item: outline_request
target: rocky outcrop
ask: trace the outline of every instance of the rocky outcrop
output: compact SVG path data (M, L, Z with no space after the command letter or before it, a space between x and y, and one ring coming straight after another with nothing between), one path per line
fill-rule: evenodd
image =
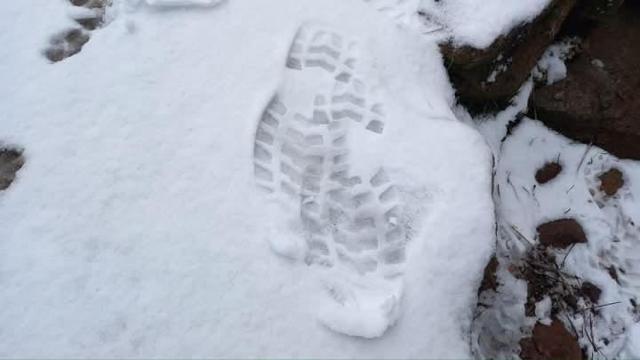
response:
M508 102L528 78L532 69L540 57L558 34L564 21L575 6L576 0L552 0L548 7L532 23L524 24L512 30L508 35L498 38L492 45L485 49L478 49L470 47L457 47L451 44L442 45L442 50L448 66L450 76L461 102L472 110L480 111L488 105L502 105Z
M549 127L575 140L596 145L621 158L640 159L640 100L637 96L640 91L640 49L638 43L640 36L640 3L628 1L620 9L618 13L591 25L592 27L583 41L583 51L568 65L567 77L562 81L535 89L530 99L530 114L542 121Z

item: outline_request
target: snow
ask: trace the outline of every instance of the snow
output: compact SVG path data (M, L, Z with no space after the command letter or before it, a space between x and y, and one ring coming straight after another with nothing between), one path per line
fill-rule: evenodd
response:
M199 8L216 2L170 1L180 9L156 8L137 1L116 1L108 11L109 25L93 33L80 54L53 65L40 54L49 35L73 26L65 1L2 2L0 13L0 81L1 141L25 148L26 163L12 186L0 195L0 322L0 357L196 357L469 358L468 332L482 270L493 249L493 208L490 192L491 155L482 137L452 115L453 93L435 42L419 41L420 35L400 30L364 2L337 0L228 1L223 6ZM307 262L311 247L304 240L309 234L297 206L278 190L268 197L255 185L256 131L275 93L287 107L307 112L320 92L340 90L340 84L318 68L298 70L285 67L292 41L303 23L318 23L342 37L343 44L355 42L353 76L362 82L367 103L384 105L383 123L343 122L351 172L369 180L382 168L394 184L401 213L387 225L403 230L402 252L390 269L379 264L374 272L359 272L360 263L331 253L332 267Z
M497 171L496 182L500 188L501 203L499 215L504 223L513 226L528 239L536 239L536 227L542 223L560 218L575 218L582 226L589 240L586 246L576 246L562 254L566 271L594 284L603 291L599 304L618 304L600 308L601 316L594 320L596 340L602 354L608 357L616 356L628 335L619 329L622 323L628 326L634 323L629 300L637 295L639 278L633 264L640 258L637 245L639 230L635 225L640 220L634 194L639 192L636 179L640 177L640 168L635 162L619 160L600 149L586 145L572 143L567 139L543 127L540 123L525 118L505 142ZM628 180L618 195L610 198L600 195L598 176L611 168L621 169ZM534 171L551 161L558 161L563 168L559 177L546 184L535 186ZM607 268L613 264L623 267L628 272L621 275L620 285L607 273ZM581 329L582 319L572 319L575 326Z
M476 119L478 130L484 135L496 159L494 194L498 227L498 245L497 256L506 264L499 267L497 273L500 285L497 293L491 292L480 302L491 305L481 311L472 331L472 345L476 354L489 358L514 356L518 354L518 341L528 333L522 329L531 328L537 319L524 317L524 307L527 291L508 269L509 264L520 258L528 245L517 239L522 237L537 244L537 225L560 218L574 218L581 224L588 238L588 244L579 244L558 254L558 262L563 264L563 270L597 286L602 292L598 305L598 316L589 317L581 313L570 314L571 329L576 328L581 346L590 349L593 341L598 347L597 356L635 358L637 316L631 301L637 297L640 281L637 265L639 260L640 216L636 195L640 192L640 167L637 161L619 159L594 146L576 143L547 128L539 121L526 117L528 99L534 86L531 80L525 83L508 108L493 116L482 116ZM612 168L619 169L624 175L624 185L615 196L606 196L600 189L600 175ZM558 177L545 184L536 183L535 172L548 162L557 162L563 167ZM538 66L544 68L551 56L562 62L570 49L562 43L551 46ZM545 299L536 305L536 317L543 318L548 306ZM617 282L608 272L609 267L619 268ZM470 116L461 109L457 109L458 117L470 121Z
M627 358L636 358L640 357L640 324L636 323L630 328L629 333L629 342L627 346L626 352L621 356Z
M544 82L548 85L552 84L563 79L567 76L567 68L564 61L570 60L575 54L576 49L579 45L579 41L574 38L567 38L550 46L541 57L533 71L532 74L537 81Z
M146 0L147 4L152 6L165 7L179 7L200 6L210 6L217 5L224 0Z
M495 39L510 32L515 27L533 20L537 15L541 13L550 2L550 0L532 0L522 1L500 0L486 0L482 1L472 0L422 0L420 5L421 11L428 15L429 20L441 24L456 45L467 45L477 48L485 48L491 45Z

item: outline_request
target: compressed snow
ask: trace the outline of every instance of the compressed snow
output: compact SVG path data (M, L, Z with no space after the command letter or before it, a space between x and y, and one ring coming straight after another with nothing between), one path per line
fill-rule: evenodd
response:
M417 36L397 30L361 1L283 0L279 2L229 1L225 6L161 11L134 1L115 1L109 12L110 25L94 32L80 54L52 65L39 54L49 35L75 25L66 16L65 1L2 2L0 13L0 51L1 141L25 147L26 163L11 188L0 195L0 322L0 357L318 357L469 358L468 331L482 269L493 248L493 210L490 194L490 153L479 134L455 120L450 108L454 98L436 44L417 41ZM256 129L274 94L281 94L289 107L306 111L312 98L331 80L314 70L301 78L284 67L297 28L311 19L356 42L354 75L367 87L366 102L384 104L383 123L347 123L350 172L366 179L383 167L397 189L404 216L389 222L403 226L405 255L395 276L362 275L336 256L332 267L304 263L309 251L296 205L277 194L274 201L257 190L254 172Z
M479 48L488 47L499 36L508 34L515 26L532 21L537 15L541 13L550 2L550 0L531 0L523 1L501 0L422 0L420 7L422 12L427 15L429 19L438 22L444 26L454 43L458 45L467 45Z

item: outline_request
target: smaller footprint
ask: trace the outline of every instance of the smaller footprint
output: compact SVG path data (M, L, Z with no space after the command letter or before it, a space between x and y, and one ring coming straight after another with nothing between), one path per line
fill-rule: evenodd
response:
M105 14L107 9L111 4L111 0L69 0L71 5L83 9L80 15L74 16L74 21L80 26L78 27L62 31L52 36L49 41L49 45L44 49L43 54L50 62L55 63L77 54L81 51L83 47L90 39L90 32L95 30L104 25L105 21Z

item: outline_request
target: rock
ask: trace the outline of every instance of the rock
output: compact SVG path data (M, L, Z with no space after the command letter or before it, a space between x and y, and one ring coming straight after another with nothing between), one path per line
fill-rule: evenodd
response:
M562 167L559 163L555 162L547 162L542 168L538 169L535 175L536 181L540 184L545 184L553 179L558 176L562 169Z
M612 168L599 176L600 184L600 190L608 196L612 196L616 194L619 189L624 185L624 180L623 173L619 170L615 168Z
M563 22L575 5L576 0L552 0L549 6L531 23L524 24L512 30L508 35L498 38L492 45L485 49L477 49L469 46L461 47L456 47L451 44L446 44L441 47L446 60L450 76L461 102L472 110L481 111L488 104L504 105L509 102L521 86L528 78L532 69L546 49L551 43L560 29Z
M540 243L545 246L564 249L574 244L583 243L587 243L587 238L581 225L574 219L559 219L539 225L537 230Z
M582 352L577 340L565 327L560 320L554 319L549 326L538 323L534 327L531 338L523 338L520 342L521 349L520 356L523 360L544 360L548 359L561 360L581 360L583 357Z
M637 45L640 38L640 3L627 1L620 9L619 13L604 22L594 24L583 42L583 51L571 62L567 64L567 78L548 86L543 86L534 90L529 103L530 115L537 118L551 128L570 138L586 143L592 143L621 158L640 159L640 99L636 96L640 91L640 46ZM560 92L563 96L557 97Z
M22 155L22 151L14 149L8 148L0 148L0 191L5 190L11 185L15 178L17 172L21 169L24 164L24 159Z
M604 20L608 17L615 14L625 1L623 0L582 0L579 4L577 11L580 17L585 18L591 20Z

